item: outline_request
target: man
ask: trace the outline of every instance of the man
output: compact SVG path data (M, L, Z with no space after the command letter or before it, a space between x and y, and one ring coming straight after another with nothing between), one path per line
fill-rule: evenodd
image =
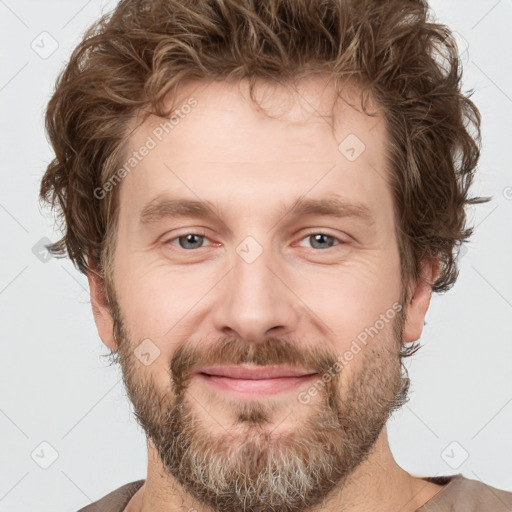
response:
M387 441L386 422L392 411L406 403L409 382L400 362L416 350L432 292L446 291L457 280L456 250L471 234L463 208L484 199L468 197L479 154L479 112L461 92L456 45L446 27L429 22L426 1L312 1L303 0L221 1L124 1L92 27L72 56L49 104L46 123L56 155L43 178L40 197L60 206L67 230L62 240L50 247L55 254L67 254L88 277L95 321L101 338L123 370L124 382L148 441L148 478L124 486L81 511L309 512L342 511L511 511L512 494L460 476L430 478L411 475L395 463Z

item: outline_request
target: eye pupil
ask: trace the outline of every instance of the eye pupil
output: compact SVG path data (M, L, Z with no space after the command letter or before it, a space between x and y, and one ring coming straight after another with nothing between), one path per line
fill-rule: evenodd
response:
M316 234L310 236L310 237L312 241L312 245L315 249L319 247L315 247L315 244L319 243L320 245L325 244L327 243L328 247L332 247L334 241L334 237L322 233ZM324 246L319 248L323 248L326 246L324 245Z
M198 247L196 246L200 246L204 237L200 235L194 234L188 234L188 235L180 237L179 238L179 242L180 246L184 249L193 249ZM193 245L192 246L191 248L189 244ZM182 241L185 240L184 244Z

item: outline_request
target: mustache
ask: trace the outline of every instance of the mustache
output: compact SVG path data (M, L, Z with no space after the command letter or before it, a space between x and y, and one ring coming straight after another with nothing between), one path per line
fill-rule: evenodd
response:
M297 342L275 337L267 338L257 343L249 343L238 338L229 337L221 339L212 345L200 344L196 345L184 344L177 348L171 360L169 369L171 374L175 393L179 394L183 393L193 373L205 367L216 366L250 364L260 366L283 366L295 368L310 368L321 375L325 373L336 363L337 354L327 348L319 346L313 347L303 346Z

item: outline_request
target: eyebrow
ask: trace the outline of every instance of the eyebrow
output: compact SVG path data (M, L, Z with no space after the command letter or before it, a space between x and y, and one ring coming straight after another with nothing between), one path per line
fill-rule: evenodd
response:
M307 199L300 197L292 206L282 205L280 210L283 216L291 215L292 217L311 216L328 216L336 218L353 217L358 218L366 223L370 225L374 223L374 217L369 207L361 203L349 202L340 198L334 197L328 197L321 199Z
M281 220L285 217L290 216L294 218L306 216L328 216L336 218L355 217L370 225L374 224L374 217L370 209L362 203L354 203L335 197L329 197L321 199L315 199L300 197L291 205L281 204L277 211L277 218ZM215 205L208 201L174 198L166 196L158 196L143 207L139 216L139 222L143 225L155 223L168 218L190 217L208 219L222 219L222 213Z
M156 222L168 218L183 217L210 218L219 217L218 209L210 202L204 201L174 198L163 196L158 196L147 204L141 211L139 218L140 224L147 224Z

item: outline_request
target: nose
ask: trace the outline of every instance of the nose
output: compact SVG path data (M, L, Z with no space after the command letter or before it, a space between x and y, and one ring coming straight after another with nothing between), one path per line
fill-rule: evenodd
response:
M249 262L237 254L234 258L233 269L229 272L220 285L216 299L217 304L214 315L215 328L224 336L237 336L249 342L256 342L268 336L281 336L296 331L299 317L298 300L296 296L287 284L284 274L275 263L268 251L264 251L255 261Z

